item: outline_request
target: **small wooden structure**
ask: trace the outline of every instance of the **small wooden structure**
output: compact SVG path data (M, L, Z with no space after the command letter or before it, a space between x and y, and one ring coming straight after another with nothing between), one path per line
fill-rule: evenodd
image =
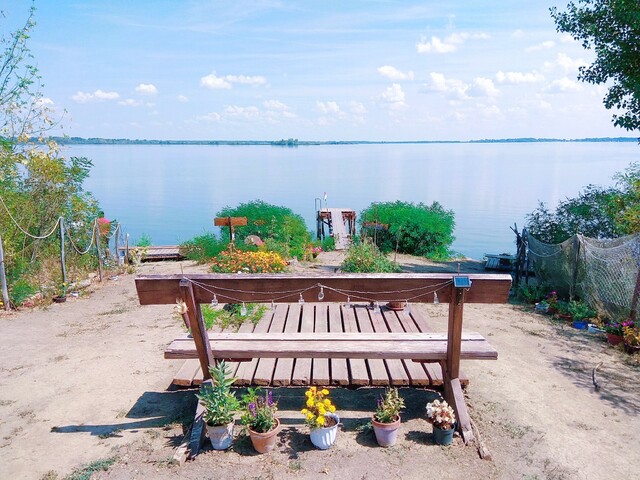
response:
M385 374L392 384L408 384L428 372L424 365L435 362L441 367L445 399L455 408L459 428L465 442L471 441L473 435L460 381L460 359L497 359L497 353L480 334L462 331L463 307L465 302L484 303L506 303L511 283L510 275L469 275L472 284L462 288L455 286L456 277L449 274L370 274L301 276L284 274L240 275L200 275L142 276L135 279L141 305L172 304L178 299L185 303L193 338L180 338L171 343L165 354L167 358L198 358L205 380L210 380L209 368L216 360L223 359L242 363L236 365L236 376L243 369L252 371L252 380L267 379L293 383L299 379L314 379L328 386L332 380L329 371L351 369L349 381L360 378L368 368L372 376ZM233 333L205 331L200 305L211 301L214 297L221 302L272 302L276 297L279 301L288 300L293 304L277 305L265 321ZM449 317L447 334L435 334L422 331L410 315L382 314L377 308L370 310L350 302L366 300L376 304L394 300L409 300L414 303L433 301L436 292L440 301L449 303ZM325 301L320 306L306 307L320 298ZM196 420L201 419L203 412L200 408L196 413ZM203 429L194 427L194 435L200 435ZM199 446L200 437L191 443ZM320 316L308 313L320 310Z
M124 246L118 247L118 252L130 258L131 258L131 252L135 252L141 256L141 261L152 261L175 260L180 260L185 258L180 252L180 248L179 245L169 245L167 246L128 247Z
M507 254L485 254L486 259L485 264L485 269L490 270L512 271L516 260L516 256Z
M231 243L233 243L235 239L235 226L246 226L248 222L246 217L216 217L214 220L214 226L225 227L229 227L229 238Z
M317 211L317 235L318 239L323 239L329 236L333 236L335 240L335 246L336 250L342 250L347 248L351 239L355 234L355 227L356 213L354 210L341 208L322 208Z

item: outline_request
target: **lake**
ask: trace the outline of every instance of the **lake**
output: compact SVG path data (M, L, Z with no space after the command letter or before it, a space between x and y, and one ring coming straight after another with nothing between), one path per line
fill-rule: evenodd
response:
M133 243L146 233L156 245L176 244L207 231L214 231L213 218L220 209L256 199L290 208L304 217L309 229L315 233L315 200L327 192L327 206L355 209L358 213L371 203L397 200L429 203L436 201L455 212L456 221L454 251L479 260L486 253L515 252L515 237L509 227L516 223L521 230L526 216L542 201L553 207L563 198L575 196L587 184L613 185L612 175L639 158L640 148L635 142L555 142L550 143L396 144L336 145L303 146L294 148L266 146L122 145L77 145L65 147L65 156L87 156L95 164L85 186L98 200L108 218L120 221Z

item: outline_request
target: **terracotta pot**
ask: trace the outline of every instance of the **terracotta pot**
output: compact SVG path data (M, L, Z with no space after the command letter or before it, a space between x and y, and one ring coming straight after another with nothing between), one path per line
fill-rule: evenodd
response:
M372 418L372 423L377 442L381 447L389 447L395 445L397 438L401 422L400 416L398 415L396 420L391 423L383 423L376 420L374 415Z
M624 337L623 336L610 333L606 333L608 343L615 346L623 342L624 341Z
M273 450L276 444L277 440L277 435L280 430L280 421L276 417L276 425L270 431L263 433L258 432L254 431L249 428L249 435L251 439L252 444L255 450L259 453L267 453Z
M387 307L391 310L397 311L401 311L404 310L405 306L405 302L403 301L391 301L387 303Z
M66 296L54 296L52 299L54 303L62 303L66 302Z
M568 314L558 314L558 318L559 318L568 322L572 322L573 320L573 319L572 315Z

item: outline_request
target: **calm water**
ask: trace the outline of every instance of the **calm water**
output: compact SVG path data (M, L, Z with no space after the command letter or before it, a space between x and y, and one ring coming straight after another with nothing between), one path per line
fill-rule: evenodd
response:
M95 165L85 186L98 199L108 218L120 220L134 243L143 233L150 236L154 244L176 244L213 228L213 217L222 207L256 199L288 207L304 217L310 230L315 232L314 200L327 192L328 206L350 208L360 212L372 202L398 200L430 203L436 201L455 212L456 221L454 250L473 258L482 258L483 253L515 252L514 236L509 227L516 222L521 229L526 215L542 201L554 207L559 200L575 195L587 184L612 185L611 176L639 158L640 148L635 142L622 143L560 143L369 145L317 146L290 148L259 146L67 146L67 156L87 156Z

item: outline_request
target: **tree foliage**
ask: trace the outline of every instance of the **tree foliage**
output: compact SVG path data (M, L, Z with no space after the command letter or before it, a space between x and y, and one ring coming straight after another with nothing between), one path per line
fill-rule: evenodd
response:
M374 227L363 226L362 231L371 237L375 237L378 246L384 252L388 252L397 248L398 252L423 256L436 260L447 260L451 255L450 247L454 239L453 232L455 224L453 211L444 209L437 201L428 206L422 203L417 204L406 202L397 201L395 202L374 202L361 213L360 218L361 225L376 223L388 225L388 229L377 229L374 234Z
M247 226L235 228L237 244L242 244L247 236L256 235L266 242L270 250L274 250L288 257L293 256L300 258L304 255L305 249L311 241L311 236L302 217L286 207L273 205L260 200L256 200L241 204L234 208L226 207L217 213L217 217L247 217L248 222ZM222 227L224 238L228 238L228 227Z
M615 175L616 185L612 187L600 187L589 184L576 198L568 198L560 202L555 211L550 211L544 203L540 203L537 209L527 216L527 227L529 232L544 242L554 244L560 243L578 233L589 237L603 239L615 238L624 235L640 232L640 162L634 162L623 172Z
M604 104L607 109L615 109L621 113L613 113L613 124L628 130L640 130L640 3L636 0L579 0L568 4L566 11L561 12L555 7L550 9L558 31L568 33L586 49L593 49L597 57L591 65L580 67L579 79L592 84L608 84L608 91L604 98Z

